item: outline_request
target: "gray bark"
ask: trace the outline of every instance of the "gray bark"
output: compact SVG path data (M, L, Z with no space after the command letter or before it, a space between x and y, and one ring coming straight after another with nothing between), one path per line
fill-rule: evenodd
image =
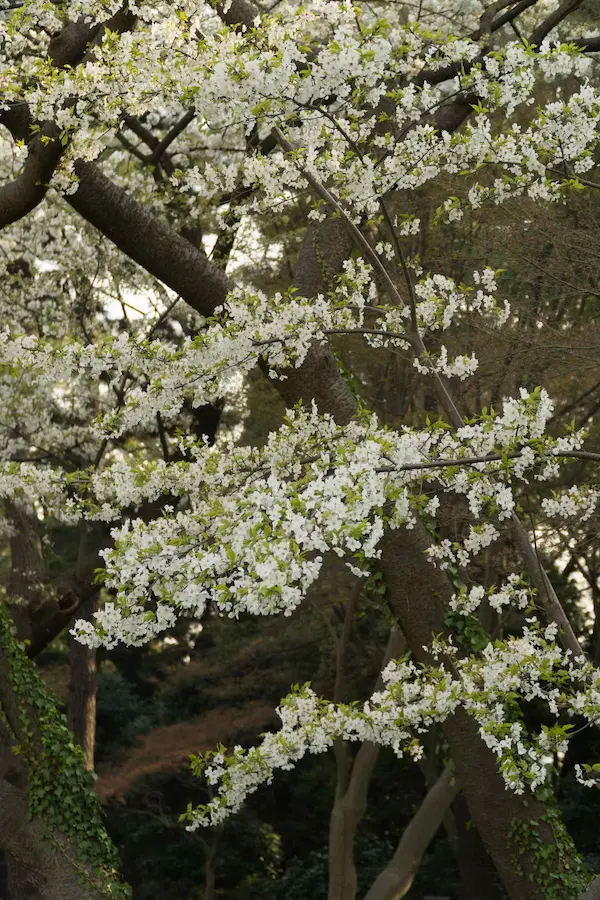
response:
M588 886L584 893L581 895L580 900L600 900L600 874L593 879L593 880Z
M90 771L94 771L94 752L95 748L97 683L96 672L96 650L85 646L71 636L69 652L70 676L68 706L68 725L83 750L86 768ZM96 608L97 593L86 599L79 609L80 617L90 621Z
M40 821L28 818L26 792L0 777L0 832L3 846L12 858L9 867L9 883L15 900L92 900L103 895L89 889L71 862L73 852L65 839L58 835L54 835L54 840L49 840Z

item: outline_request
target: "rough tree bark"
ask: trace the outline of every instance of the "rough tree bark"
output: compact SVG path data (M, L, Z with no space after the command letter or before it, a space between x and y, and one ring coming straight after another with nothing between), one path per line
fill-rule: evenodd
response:
M461 792L456 798L452 807L458 835L456 854L461 884L461 900L499 900L499 892L495 884L496 873L493 863L484 845L478 830L472 821L470 811L464 796Z
M68 725L83 750L86 769L94 771L94 751L95 747L97 683L96 672L96 650L85 646L71 637L69 653L70 676L68 706ZM97 607L97 594L92 594L79 606L78 615L87 620L92 620L93 614Z
M580 900L600 900L600 874L589 884L585 892L581 896Z
M70 856L68 842L58 839L58 843L50 842L40 821L30 819L28 813L26 790L8 781L7 777L16 778L16 772L9 776L4 772L0 780L0 831L3 843L12 860L7 880L13 900L97 900L103 895L87 889L69 860ZM19 782L24 780L20 775Z

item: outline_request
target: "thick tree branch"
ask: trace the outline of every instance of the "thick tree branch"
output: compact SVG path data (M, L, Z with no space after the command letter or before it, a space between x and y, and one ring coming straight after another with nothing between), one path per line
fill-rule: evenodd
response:
M600 36L592 36L580 38L570 40L569 43L573 44L584 52L596 52L600 51Z
M49 61L57 68L75 65L83 59L87 51L89 45L104 26L100 23L87 24L82 17L76 22L68 22L59 34L53 37L49 43L48 52Z
M181 298L203 315L211 315L215 307L224 301L229 287L227 279L223 272L209 261L204 254L158 219L152 212L133 199L126 191L106 177L96 164L80 162L75 165L79 183L78 190L66 199L78 213L112 241L118 248L150 273L177 292Z
M64 149L60 144L58 128L47 123L28 145L28 154L22 170L14 180L0 187L0 229L5 227L22 218L34 209L43 199L48 189L49 182L60 160Z
M32 134L33 123L26 103L13 104L8 110L0 110L0 124L7 127L16 141L24 141L28 147L28 154L21 172L14 180L0 187L0 230L22 218L34 209L44 198L55 170L65 150L58 127L50 122L43 123L38 133ZM99 40L107 28L113 31L124 31L132 28L136 18L123 8L106 22L87 25L81 20L75 23L68 22L60 33L50 41L48 53L51 62L58 68L75 65L86 57L90 43Z

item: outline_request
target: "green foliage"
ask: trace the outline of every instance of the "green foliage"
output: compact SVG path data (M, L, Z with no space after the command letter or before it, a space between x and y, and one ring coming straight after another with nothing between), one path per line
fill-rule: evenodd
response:
M0 606L0 645L7 669L7 674L19 711L18 733L13 732L16 743L12 750L24 759L28 769L28 798L30 815L43 821L47 839L55 842L58 851L67 852L58 835L65 835L76 852L76 859L71 861L84 879L105 896L121 900L130 896L130 889L120 881L117 869L119 863L117 853L104 828L97 796L93 790L91 775L85 770L82 750L74 744L64 717L59 711L37 669L13 634L13 625L5 606Z
M509 838L516 870L522 872L522 860L526 857L534 860L534 872L530 877L534 880L537 887L542 890L545 900L575 900L581 893L589 881L590 877L562 821L559 810L553 803L553 798L547 788L538 792L540 800L548 805L546 815L541 819L533 819L529 821L514 821Z
M162 724L158 716L161 710L157 710L142 698L134 685L117 670L108 670L108 666L103 666L98 677L96 732L96 742L101 748L101 753L97 755L97 759L116 749L133 745L138 736L147 731L156 724Z
M266 889L261 896L266 900L324 900L327 896L328 874L328 854L326 848L313 851L303 858L296 858L292 860L281 877ZM387 863L393 852L393 845L387 838L380 839L369 835L357 841L355 858L357 875L358 895L362 897Z
M465 615L465 614L448 610L444 617L444 622L452 631L457 646L465 652L476 653L480 652L489 642L489 637L485 630L480 623L478 617L472 614Z

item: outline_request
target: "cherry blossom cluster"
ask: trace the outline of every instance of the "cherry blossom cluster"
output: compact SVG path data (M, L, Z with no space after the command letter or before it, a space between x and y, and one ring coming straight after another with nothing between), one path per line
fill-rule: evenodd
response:
M228 615L292 613L321 571L323 554L331 551L346 559L355 575L366 575L365 562L380 555L379 542L386 528L411 527L420 513L435 514L436 498L426 493L440 488L467 496L473 515L483 521L470 525L464 541L434 541L428 551L431 563L445 569L450 563L462 567L498 537L499 529L487 519L492 513L500 522L511 514L515 504L511 484L513 478L539 477L540 471L554 473L556 447L578 449L583 439L579 433L562 439L540 438L552 407L543 391L529 396L524 390L518 402L507 402L505 413L464 427L469 434L458 436L445 426L425 432L405 427L398 432L382 428L372 415L341 427L328 418L302 408L288 413L287 423L271 435L264 447L196 447L196 460L178 463L114 464L84 481L88 499L67 501L72 515L78 508L90 518L117 519L122 509L165 498L165 516L154 521L130 520L113 530L113 548L104 552L107 584L116 599L96 616L96 624L79 621L74 631L88 644L144 643L174 620L172 610L199 616L209 602ZM511 600L522 609L523 593L511 582L489 598L498 609ZM471 460L476 452L481 461L462 466L461 459ZM156 619L152 603L156 603L161 616ZM526 465L519 455L528 450ZM496 454L489 463L484 456Z
M485 599L491 608L500 613L508 606L521 610L531 610L533 603L532 593L522 576L516 573L511 573L508 577L506 583L499 587L493 585L487 590L481 585L476 585L468 589L463 586L454 594L450 604L450 608L466 616L474 613Z
M275 733L266 733L258 745L247 750L237 746L230 755L223 749L193 759L194 770L219 788L216 796L209 804L188 810L189 829L217 824L240 808L247 796L272 780L276 771L290 769L308 753L323 753L338 739L390 746L399 757L406 753L417 759L424 752L420 736L461 708L476 720L482 739L496 755L507 787L518 793L533 791L551 776L553 753L564 751L572 725L543 726L536 735L527 735L519 718L517 702L542 701L553 715L581 716L590 723L600 715L600 671L584 660L558 648L555 624L542 628L536 620L530 618L519 636L488 644L479 657L462 657L453 644L439 640L433 650L440 665L419 666L406 659L390 661L382 673L384 687L359 708L319 699L308 684L292 692L280 705L281 728Z
M492 186L477 183L468 198L476 207L488 198L497 203L517 192L552 201L562 195L562 179L548 176L553 167L574 178L592 166L591 154L598 140L598 93L585 79L591 61L570 47L556 43L530 49L514 43L480 61L480 42L440 31L436 36L414 21L403 24L357 11L348 0L315 0L309 8L285 6L274 17L262 16L257 29L224 29L210 5L174 4L169 12L163 4L140 3L136 30L118 35L108 31L86 60L76 67L58 69L37 49L24 54L22 45L38 13L48 19L44 5L29 2L8 21L5 62L0 72L0 82L6 102L27 102L37 122L55 121L64 136L66 151L55 183L71 191L73 160L97 158L125 115L145 115L167 108L197 107L198 128L209 133L236 133L241 141L256 129L265 137L278 124L297 148L295 155L279 151L249 154L242 166L215 158L204 166L184 165L175 182L209 200L241 186L261 189L249 203L268 206L305 186L303 171L309 171L330 187L354 220L379 215L380 200L392 190L413 190L444 172L456 174L491 168L499 173ZM456 77L462 89L474 91L480 99L479 113L463 130L452 135L437 129L431 120L448 95L446 84L433 84L435 73L456 60L465 64ZM508 116L531 103L537 82L569 75L582 83L564 102L549 103L524 128L516 123L497 131L492 114L499 111ZM393 101L394 113L382 134L379 109L383 100ZM100 5L100 18L113 12L115 3ZM451 197L450 219L461 213Z
M586 522L596 510L599 494L598 490L591 487L582 485L572 487L562 493L554 492L553 497L542 499L542 508L549 517L561 519L575 519L580 522Z
M14 388L15 417L23 422L23 381L28 383L29 418L39 421L28 432L42 434L59 446L83 436L50 423L57 403L66 404L86 398L90 409L98 409L95 436L118 436L127 430L154 423L158 412L168 421L178 415L187 397L194 407L225 397L238 389L240 377L247 375L261 357L273 378L283 377L280 370L301 365L314 341L324 341L328 335L343 332L362 334L372 347L409 346L410 308L378 304L377 287L370 269L360 258L347 261L335 291L308 300L294 294L267 296L262 292L235 288L199 335L177 343L122 334L91 345L71 340L37 339L30 335L0 334L0 371L7 373L7 406ZM497 325L505 321L509 306L501 307L495 297L497 286L493 271L474 272L475 286L456 285L452 279L440 275L426 276L414 285L417 296L416 315L420 334L448 328L463 315L484 315ZM477 368L477 358L460 356L450 361L444 345L437 354L414 360L420 372L436 371L465 378ZM113 388L127 384L127 390L121 402L115 403ZM98 393L99 378L103 381L105 391Z

